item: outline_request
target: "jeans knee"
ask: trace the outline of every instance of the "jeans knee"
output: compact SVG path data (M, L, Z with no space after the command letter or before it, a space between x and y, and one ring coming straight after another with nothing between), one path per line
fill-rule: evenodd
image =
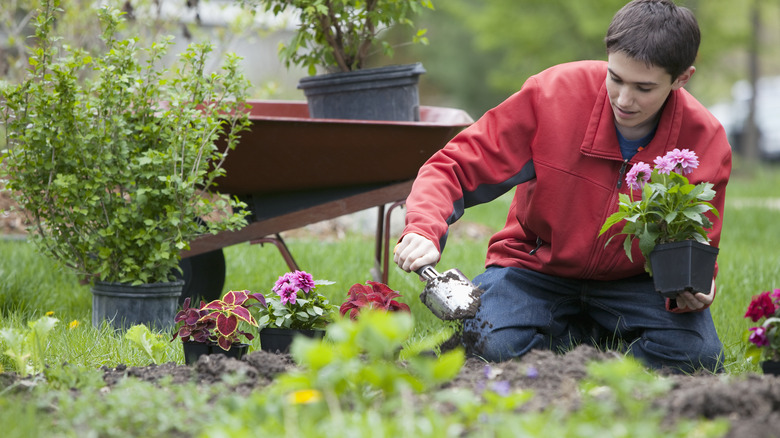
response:
M630 348L633 355L653 368L666 368L687 373L691 373L702 369L714 372L723 372L723 346L719 339L704 338L696 334L686 334L674 333L674 342L668 342L668 338L663 340L667 342L659 342L651 337L643 336Z
M464 324L464 342L468 354L477 356L490 362L501 362L522 356L533 348L538 348L537 344L542 344L542 336L535 329L515 328L506 328L498 330L481 330L473 324Z

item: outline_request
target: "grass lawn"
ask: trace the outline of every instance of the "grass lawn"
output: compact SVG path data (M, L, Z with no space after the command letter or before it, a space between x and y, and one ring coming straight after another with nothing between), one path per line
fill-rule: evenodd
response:
M205 436L259 436L260 431L292 437L306 429L308 436L343 436L348 429L356 436L396 436L401 433L417 436L461 436L467 431L485 430L484 436L514 436L521 429L529 436L551 436L551 427L564 436L636 436L615 431L645 431L645 436L723 436L722 423L682 425L673 433L661 418L646 414L652 410L649 399L637 400L637 390L659 395L665 390L647 374L620 363L599 371L606 380L585 382L579 393L591 402L575 414L550 410L537 414L517 415L513 407L522 405L531 395L521 392L499 397L486 392L479 398L459 392L425 393L415 400L403 390L378 399L363 392L367 404L357 404L350 392L310 408L283 405L273 388L241 398L217 385L206 390L188 385L153 385L147 382L128 382L106 391L98 367L119 365L144 366L150 363L149 357L107 326L95 328L91 325L91 297L88 286L80 285L77 277L38 255L27 241L0 239L0 328L25 329L29 322L49 313L61 321L48 336L45 359L50 366L45 379L33 379L31 388L13 387L13 392L0 386L0 420L6 437L50 436L48 430L58 430L53 436L121 436L131 429L134 436L185 436L206 428ZM753 294L780 287L780 207L780 168L766 166L756 169L735 168L727 199L719 258L718 295L711 311L726 351L726 373L736 377L759 367L745 361L745 332L752 322L742 317ZM374 262L373 236L350 232L338 239L292 236L286 240L302 269L336 284L317 288L335 304L341 304L351 284L368 281ZM265 293L287 268L275 247L241 244L226 248L227 275L225 288ZM462 227L453 227L440 268L456 267L472 278L482 271L489 232L475 236ZM407 343L415 343L445 328L416 298L424 285L414 276L391 265L389 284L411 306L414 324ZM482 230L496 230L503 225L510 197L506 196L495 202L468 210L462 221ZM388 368L379 361L348 372L351 362L341 358L348 380L377 378L371 371L388 373L400 382L404 368ZM184 362L180 345L168 342L168 333L157 333L165 342L163 361ZM7 355L1 355L0 370L12 371L15 365ZM604 435L603 418L623 418L627 418L611 425L612 431ZM440 408L445 405L454 409L443 416ZM430 375L437 375L436 366L428 364ZM328 375L311 376L319 384ZM399 408L405 420L395 421ZM162 430L178 431L173 435L160 434ZM293 377L286 384L302 384ZM180 421L191 415L192 423ZM418 403L414 412L408 403ZM0 345L0 353L10 346Z

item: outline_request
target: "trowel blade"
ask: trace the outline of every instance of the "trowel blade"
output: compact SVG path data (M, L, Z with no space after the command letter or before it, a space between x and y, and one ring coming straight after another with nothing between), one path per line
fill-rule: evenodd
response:
M483 291L476 287L457 269L451 269L432 279L428 280L426 287L420 297L422 301L439 319L448 320L471 318L475 316L480 304L480 297Z

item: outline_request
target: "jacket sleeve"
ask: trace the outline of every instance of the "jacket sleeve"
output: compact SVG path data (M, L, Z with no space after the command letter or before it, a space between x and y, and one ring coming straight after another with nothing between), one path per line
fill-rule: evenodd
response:
M493 200L517 185L534 178L531 145L536 129L535 104L537 93L535 82L531 77L522 89L495 108L489 111L476 122L453 138L444 148L436 152L420 169L407 201L406 226L402 234L417 233L431 240L441 252L446 241L448 227L463 215L465 208Z

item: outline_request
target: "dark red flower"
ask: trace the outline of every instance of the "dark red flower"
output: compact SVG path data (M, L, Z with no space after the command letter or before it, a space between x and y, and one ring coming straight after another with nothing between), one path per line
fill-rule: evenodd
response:
M776 307L770 295L770 291L767 291L753 297L753 298L744 317L749 318L754 322L756 322L764 317L770 317L775 313Z

